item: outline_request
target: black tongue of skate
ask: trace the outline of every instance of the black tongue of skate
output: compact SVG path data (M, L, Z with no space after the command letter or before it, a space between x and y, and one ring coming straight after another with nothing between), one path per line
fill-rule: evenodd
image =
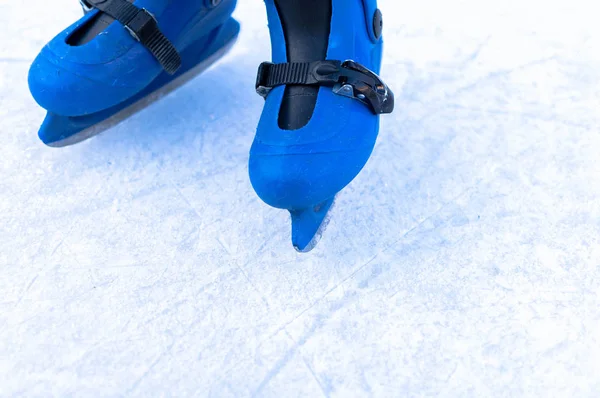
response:
M291 63L319 61L326 58L328 49L331 26L332 11L333 5L331 0L274 0L277 15L275 19L280 21L285 40L286 61ZM311 119L315 109L319 92L319 86L295 85L286 85L278 116L278 124L281 129L288 130L297 130L306 125ZM271 8L267 7L268 12L275 11Z
M132 36L149 50L167 73L174 74L181 67L181 59L179 54L173 45L164 35L160 30L157 22L154 16L147 10L136 6L132 4L134 0L79 0L85 12L88 12L94 9L98 9L102 14L96 21L96 29L90 30L83 34L82 39L88 39L91 33L93 38L99 33L94 31L99 28L103 29L115 20L119 21L129 32Z

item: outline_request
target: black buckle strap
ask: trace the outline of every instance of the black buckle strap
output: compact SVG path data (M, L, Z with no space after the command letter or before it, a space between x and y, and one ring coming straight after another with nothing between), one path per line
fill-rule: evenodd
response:
M267 62L262 63L259 67L256 85L256 92L265 98L274 87L282 85L315 85L333 87L334 93L356 99L364 103L376 114L382 114L391 113L394 108L394 94L379 76L365 67L353 61L349 60L344 62L338 61L319 61L307 63L295 63L275 64Z
M149 50L158 61L166 72L173 75L181 67L181 59L179 54L171 42L164 36L160 30L156 19L150 12L143 8L139 8L126 0L80 0L84 10L88 11L95 8L103 12L123 24L132 36Z

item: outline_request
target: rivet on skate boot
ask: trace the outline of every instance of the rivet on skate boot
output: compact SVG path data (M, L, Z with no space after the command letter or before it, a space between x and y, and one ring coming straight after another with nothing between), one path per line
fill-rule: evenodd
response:
M382 12L378 9L377 9L374 14L373 21L373 26L375 38L378 40L381 37L383 28L383 19Z

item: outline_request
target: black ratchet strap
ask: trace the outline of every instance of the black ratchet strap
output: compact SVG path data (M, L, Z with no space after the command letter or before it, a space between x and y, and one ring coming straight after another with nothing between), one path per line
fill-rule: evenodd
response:
M394 108L394 94L379 76L365 67L351 60L345 62L328 60L303 63L291 63L275 64L267 62L262 63L259 67L256 85L256 92L265 98L274 87L284 85L311 85L332 87L334 93L358 100L366 105L376 114L382 114L391 113Z
M173 75L181 67L181 59L179 54L173 45L164 35L160 30L157 21L153 15L145 9L136 6L126 0L80 0L84 10L90 10L95 8L108 15L123 24L124 26L134 38L147 48L158 61L166 72Z

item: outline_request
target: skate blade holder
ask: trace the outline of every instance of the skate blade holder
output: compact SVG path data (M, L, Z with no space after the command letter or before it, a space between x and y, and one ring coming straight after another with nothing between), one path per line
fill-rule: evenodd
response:
M340 61L318 61L307 63L294 63L274 64L266 61L259 66L256 85L256 92L266 99L271 90L276 86L285 85L306 85L331 87L335 94L358 100L367 106L375 114L385 114L392 113L394 106L394 94L378 75L360 64L352 60Z

